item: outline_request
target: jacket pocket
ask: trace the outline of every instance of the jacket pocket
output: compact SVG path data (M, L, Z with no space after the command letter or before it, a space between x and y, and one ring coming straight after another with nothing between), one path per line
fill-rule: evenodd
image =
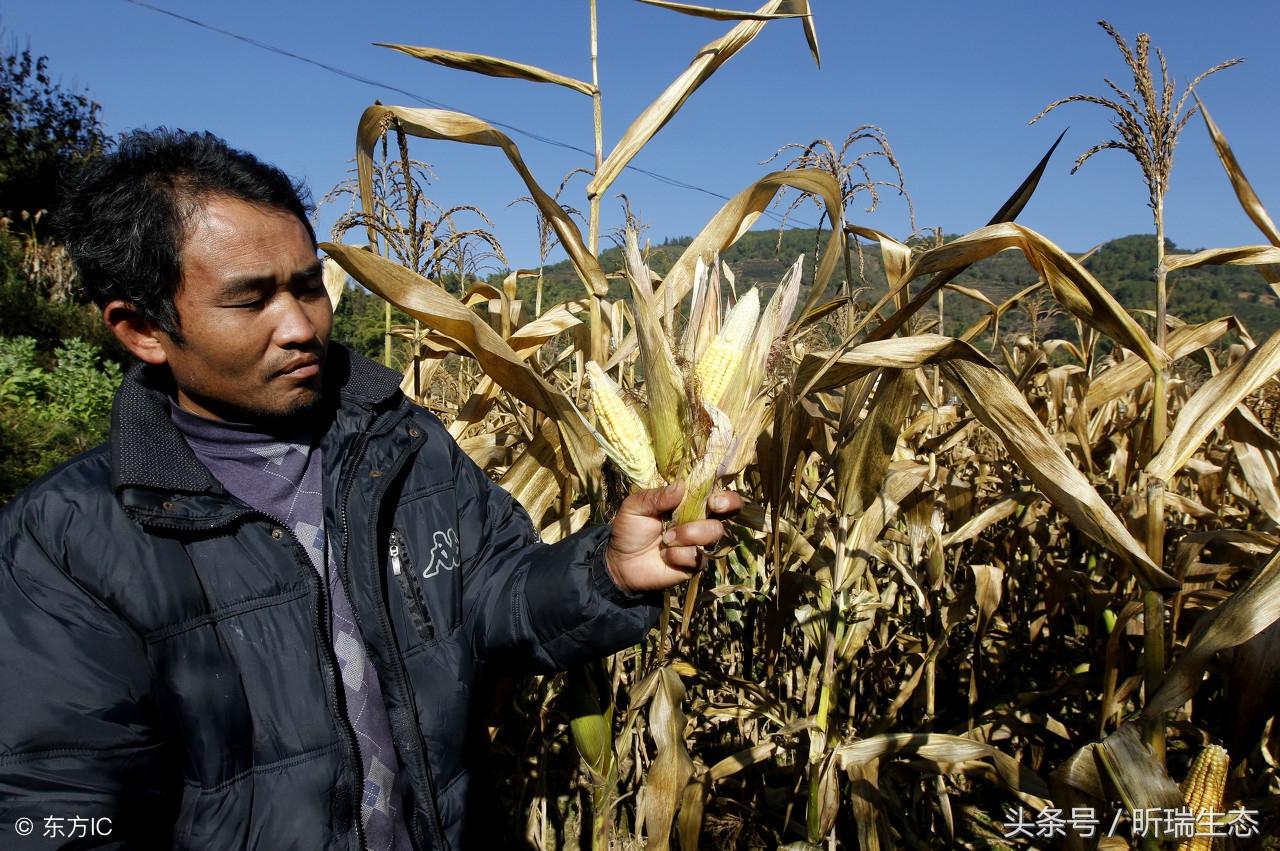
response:
M429 613L423 600L420 588L415 575L414 561L405 538L398 529L392 529L389 542L388 559L391 570L404 597L412 625L422 641L429 642L435 639L435 631Z
M435 643L452 634L460 626L462 611L462 587L454 490L452 482L434 484L401 499L390 522L384 544L384 587L401 651L409 652L418 647Z

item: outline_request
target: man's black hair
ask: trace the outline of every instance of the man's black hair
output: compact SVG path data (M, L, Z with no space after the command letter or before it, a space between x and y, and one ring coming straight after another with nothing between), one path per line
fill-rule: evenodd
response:
M309 192L281 170L229 145L211 133L162 129L133 131L122 135L113 151L90 160L69 182L57 226L88 295L100 308L117 299L127 301L142 315L182 343L173 297L182 276L181 253L190 219L210 196L225 196L293 214L303 223L314 244L316 236L309 220Z

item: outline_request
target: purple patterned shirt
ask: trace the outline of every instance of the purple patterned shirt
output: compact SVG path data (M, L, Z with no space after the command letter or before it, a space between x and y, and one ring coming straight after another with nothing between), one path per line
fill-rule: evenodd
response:
M364 776L361 816L369 851L408 851L412 848L402 813L398 782L399 765L376 671L370 661L346 591L342 584L324 528L321 449L312 446L309 433L282 437L261 433L255 426L210 420L170 404L170 417L198 458L234 497L287 525L307 552L328 593L330 614L329 635L340 668L346 699L347 718L355 733Z

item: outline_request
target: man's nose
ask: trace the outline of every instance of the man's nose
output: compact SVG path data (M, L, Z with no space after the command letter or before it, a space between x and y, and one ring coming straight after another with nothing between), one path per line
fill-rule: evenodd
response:
M275 329L275 343L282 347L311 343L317 338L317 327L301 301L291 294L281 295L281 314Z

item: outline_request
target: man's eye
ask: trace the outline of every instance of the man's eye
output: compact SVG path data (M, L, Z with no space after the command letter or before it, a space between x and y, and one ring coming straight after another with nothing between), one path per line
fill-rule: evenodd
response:
M266 302L266 298L260 298L246 302L236 303L228 306L237 309L260 309Z

